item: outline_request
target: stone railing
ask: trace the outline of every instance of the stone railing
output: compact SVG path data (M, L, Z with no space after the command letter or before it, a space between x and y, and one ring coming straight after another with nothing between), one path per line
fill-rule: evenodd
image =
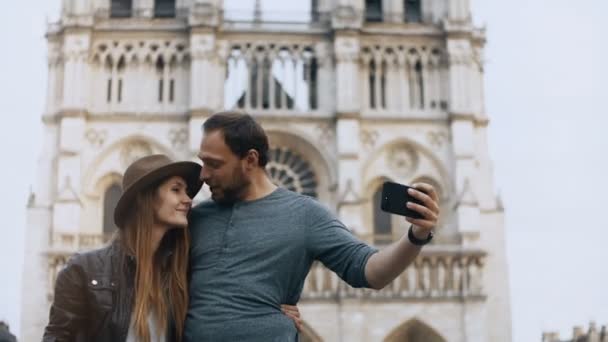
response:
M88 250L98 248L107 243L111 238L113 234L85 233L77 233L73 234L67 233L59 233L52 236L51 247L51 252L59 252L74 253L78 251Z
M50 302L53 297L54 288L57 275L65 265L70 257L75 253L90 250L101 247L110 241L112 234L74 233L57 233L52 236L50 248L47 251L48 271L48 277L47 296Z
M448 245L432 245L424 248L414 263L390 284L380 291L365 289L354 289L341 280L336 274L317 262L312 267L304 285L302 300L334 301L344 298L358 298L374 300L412 299L423 298L435 298L443 300L470 298L468 299L484 298L482 283L483 260L486 254L481 250ZM51 300L57 274L64 266L70 256L77 252L101 247L110 240L110 235L79 233L81 234L55 234L52 239L52 245L48 252L49 280L48 295Z
M483 299L482 276L484 252L476 249L464 249L459 246L426 246L413 264L408 268L390 284L380 291L352 288L331 271L318 263L314 264L305 282L302 300L337 300L343 298L359 298L376 300L429 298L446 299L478 298Z

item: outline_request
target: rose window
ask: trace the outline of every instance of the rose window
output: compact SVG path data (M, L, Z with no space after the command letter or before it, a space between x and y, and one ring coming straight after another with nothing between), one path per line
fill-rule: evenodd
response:
M299 155L286 148L271 148L269 151L269 159L266 167L271 179L276 185L287 189L296 192L313 197L317 198L317 182L315 173L309 163Z

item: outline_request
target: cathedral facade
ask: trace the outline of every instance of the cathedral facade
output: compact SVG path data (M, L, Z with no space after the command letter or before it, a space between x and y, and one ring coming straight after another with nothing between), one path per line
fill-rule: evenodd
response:
M25 263L22 298L22 341L39 341L47 321L56 274L73 253L103 246L115 230L111 214L118 198L123 171L135 159L151 153L164 153L175 159L196 160L204 121L213 113L227 108L253 114L268 133L271 145L268 173L278 185L316 198L330 208L361 239L380 248L404 235L408 226L402 218L386 214L379 209L381 185L386 180L407 184L422 181L432 184L440 194L442 216L434 240L402 275L381 291L352 289L321 264L314 265L307 279L299 306L305 321L304 341L511 341L511 325L503 208L495 190L487 143L488 117L484 108L483 81L484 30L473 26L468 0L313 0L297 9L272 11L271 1L173 0L63 0L60 21L48 25L48 88L46 108L42 116L44 136L35 185L28 203ZM209 192L204 187L195 200L207 199Z

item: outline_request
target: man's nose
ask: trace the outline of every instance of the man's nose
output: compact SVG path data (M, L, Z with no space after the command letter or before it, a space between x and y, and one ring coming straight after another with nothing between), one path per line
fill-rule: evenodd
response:
M205 166L203 165L201 169L200 176L199 174L199 179L204 182L206 182L209 178L209 172Z

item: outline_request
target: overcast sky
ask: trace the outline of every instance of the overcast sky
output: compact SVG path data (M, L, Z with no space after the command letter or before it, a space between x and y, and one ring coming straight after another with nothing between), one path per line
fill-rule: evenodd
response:
M520 1L472 0L475 23L487 25L486 74L485 78L487 110L491 120L489 131L490 152L494 163L496 187L502 196L506 212L507 246L511 289L514 341L540 341L541 331L558 330L566 338L574 325L588 325L589 320L608 325L608 224L603 213L608 193L608 132L608 113L606 109L608 70L608 25L605 19L608 12L608 0L536 0ZM0 268L3 272L0 295L0 319L8 320L14 333L19 333L20 295L22 266L26 202L41 148L41 131L40 116L43 109L46 85L46 45L44 40L45 16L58 14L58 0L12 2L0 14L1 69L0 105L2 109L3 131L0 135L0 156L3 160L0 175L4 181L0 197L4 221L0 226Z

